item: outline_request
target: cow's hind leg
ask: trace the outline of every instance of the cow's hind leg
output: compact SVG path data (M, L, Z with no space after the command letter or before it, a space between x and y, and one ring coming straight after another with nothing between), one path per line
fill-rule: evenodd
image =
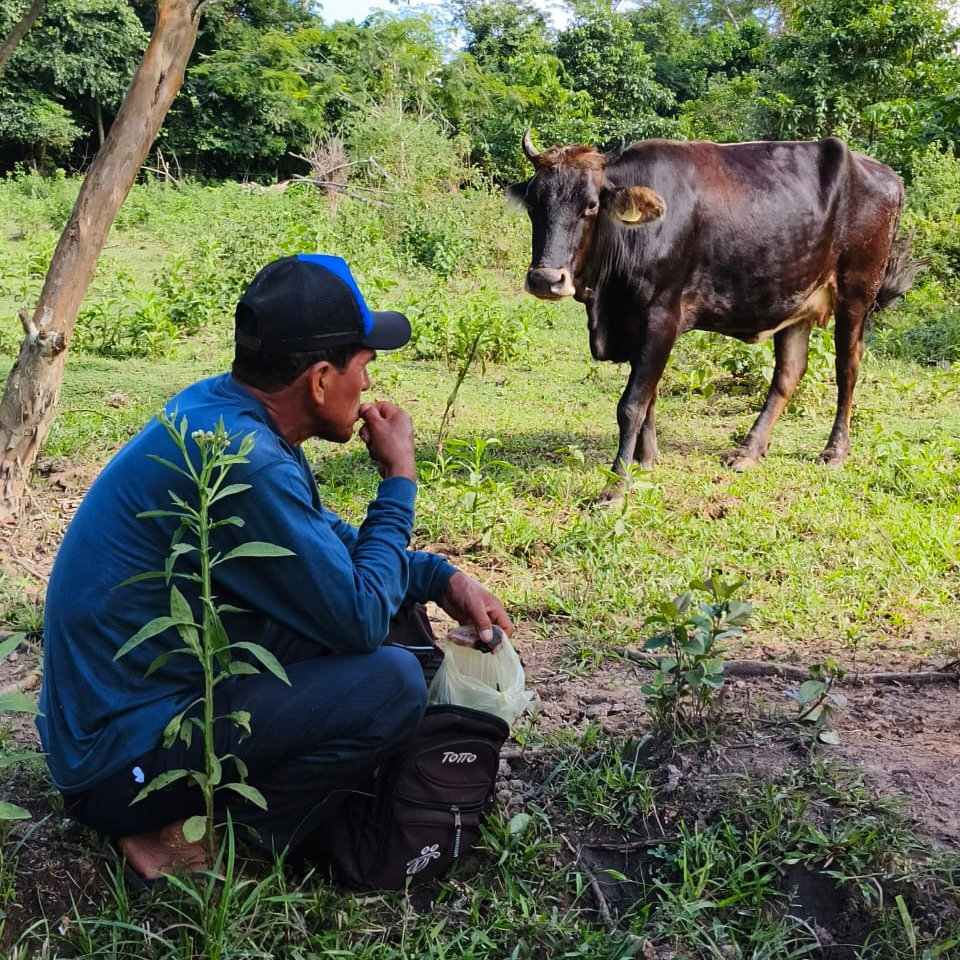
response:
M643 470L651 469L657 457L658 449L655 422L655 409L658 391L656 388L647 407L647 412L640 429L634 452L634 460Z
M818 458L818 462L829 465L840 465L850 451L849 432L852 411L853 393L858 376L859 366L864 350L864 330L867 307L864 297L852 302L843 298L837 306L835 332L837 396L837 408L834 424L826 446Z
M766 454L772 429L786 407L807 367L808 347L812 321L800 321L777 332L774 337L775 367L767 397L761 412L744 441L726 460L727 465L738 471L746 470L756 465L761 457Z

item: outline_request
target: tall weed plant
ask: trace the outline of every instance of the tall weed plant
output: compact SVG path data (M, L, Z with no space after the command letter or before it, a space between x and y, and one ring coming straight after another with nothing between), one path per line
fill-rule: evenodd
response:
M162 742L168 748L179 739L189 747L195 732L202 738L204 762L202 770L178 769L167 771L146 784L132 802L136 802L150 793L185 779L197 784L203 799L204 813L188 818L183 825L183 836L192 843L204 838L208 852L214 851L216 819L215 794L229 789L256 806L266 809L266 800L247 780L247 769L240 757L217 755L214 740L214 726L221 721L233 723L250 735L250 714L243 710L220 716L215 713L214 689L229 678L258 672L257 663L288 684L284 669L271 652L258 643L229 640L220 615L240 610L217 601L213 588L213 570L221 564L239 558L292 556L290 550L265 542L247 541L224 553L215 550L215 530L227 526L243 527L241 516L216 517L215 505L250 488L250 484L226 483L231 467L245 462L256 441L251 433L240 441L235 452L229 451L239 437L227 434L221 419L213 431L197 430L190 432L187 419L161 413L158 417L180 454L181 464L151 454L151 458L184 477L197 494L193 503L171 492L171 506L137 514L141 518L170 518L177 521L165 569L135 576L120 586L162 576L170 588L169 613L149 621L115 653L118 660L147 640L173 629L179 636L183 646L166 650L148 666L148 676L178 654L195 657L202 669L204 687L192 702L166 725ZM175 581L188 581L199 597L200 618ZM178 562L188 557L192 561L187 570L178 569ZM232 778L224 769L228 764L234 769ZM188 435L197 452L190 454Z

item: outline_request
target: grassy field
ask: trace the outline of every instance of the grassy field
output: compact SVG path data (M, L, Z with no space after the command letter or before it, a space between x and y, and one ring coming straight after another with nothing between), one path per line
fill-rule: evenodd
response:
M423 210L374 215L346 205L332 218L317 198L265 197L224 189L135 193L107 250L69 361L60 411L42 457L54 465L96 468L179 388L229 364L230 306L238 288L265 260L291 249L341 251L356 265L372 305L410 309L416 327L413 347L375 361L372 394L407 406L415 421L421 470L416 546L445 552L500 593L518 626L517 641L540 683L571 677L585 690L617 681L644 702L622 653L652 635L647 618L694 579L718 571L755 610L743 638L727 641L728 657L772 657L808 668L831 657L848 670L955 661L960 654L955 612L960 576L960 371L867 353L855 399L852 454L840 470L814 463L830 429L835 399L829 336L814 336L810 371L757 470L736 475L720 459L745 434L762 401L770 352L692 333L680 341L664 377L658 408L661 459L653 474L637 474L623 502L597 504L616 446L615 408L627 369L590 361L582 306L540 304L519 293L526 254L526 224L506 217L491 196L441 204L432 243L423 240ZM956 955L960 861L936 845L889 799L879 800L854 770L836 765L804 732L785 727L777 769L732 771L716 763L744 738L763 738L770 710L719 704L696 734L666 739L648 715L613 732L585 715L575 723L528 722L515 731L513 781L478 855L446 882L408 894L352 897L307 873L248 864L231 871L226 885L182 880L149 896L128 891L116 868L98 866L96 879L46 898L61 914L24 907L26 878L50 875L31 863L30 843L56 829L83 847L97 841L66 826L45 776L37 765L7 770L3 796L20 796L34 820L0 832L0 940L14 956L471 958L948 957ZM54 223L71 195L68 181L37 197L4 195L3 283L0 313L7 317L37 289ZM310 447L322 498L349 519L360 519L377 480L360 441L341 448ZM24 572L6 563L0 581L0 620L13 628L36 628L41 600ZM812 879L825 899L844 898L848 928L791 914L788 888ZM472 240L450 274L436 252L459 231ZM4 365L12 361L18 337L9 324L0 340ZM684 797L669 795L669 766L684 770ZM628 867L614 859L616 846L644 853ZM479 359L467 365L467 345L483 329ZM41 505L56 496L39 476L34 487ZM599 866L585 858L586 842L609 855ZM929 697L956 698L955 687L931 687Z

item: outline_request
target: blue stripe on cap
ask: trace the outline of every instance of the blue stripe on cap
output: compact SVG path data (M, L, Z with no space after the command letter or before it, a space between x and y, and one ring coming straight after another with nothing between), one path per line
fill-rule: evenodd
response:
M345 260L339 256L319 254L297 254L296 258L300 261L315 263L332 273L348 285L352 292L360 312L364 327L364 336L369 336L374 326L373 317L355 281Z

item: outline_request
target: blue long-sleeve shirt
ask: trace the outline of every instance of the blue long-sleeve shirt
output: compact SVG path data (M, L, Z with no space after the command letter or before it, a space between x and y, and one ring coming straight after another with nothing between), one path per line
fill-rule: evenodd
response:
M194 657L176 654L148 678L147 667L163 652L184 646L173 629L147 640L115 662L115 652L149 620L169 614L169 587L161 577L118 587L133 575L165 568L176 518L136 518L139 512L170 508L171 491L193 504L197 498L191 482L149 455L181 464L181 456L162 424L154 420L120 450L92 485L65 534L50 577L45 608L43 678L38 726L52 777L60 790L77 791L90 787L157 745L167 722L202 692L202 672ZM284 440L261 402L226 374L191 385L168 404L168 413L187 418L190 430L212 430L221 417L230 435L255 437L248 463L231 467L226 483L250 484L250 488L216 504L217 517L241 516L244 526L224 525L216 528L214 548L222 553L243 542L264 541L287 548L293 556L233 559L213 568L216 601L246 610L223 615L229 639L259 642L271 620L333 653L362 653L376 649L387 635L390 619L404 599L440 601L455 569L440 556L410 549L416 484L404 477L383 480L360 528L349 525L323 506L304 453ZM193 603L198 595L198 585L179 577L174 582ZM178 559L176 571L196 570L196 552Z

